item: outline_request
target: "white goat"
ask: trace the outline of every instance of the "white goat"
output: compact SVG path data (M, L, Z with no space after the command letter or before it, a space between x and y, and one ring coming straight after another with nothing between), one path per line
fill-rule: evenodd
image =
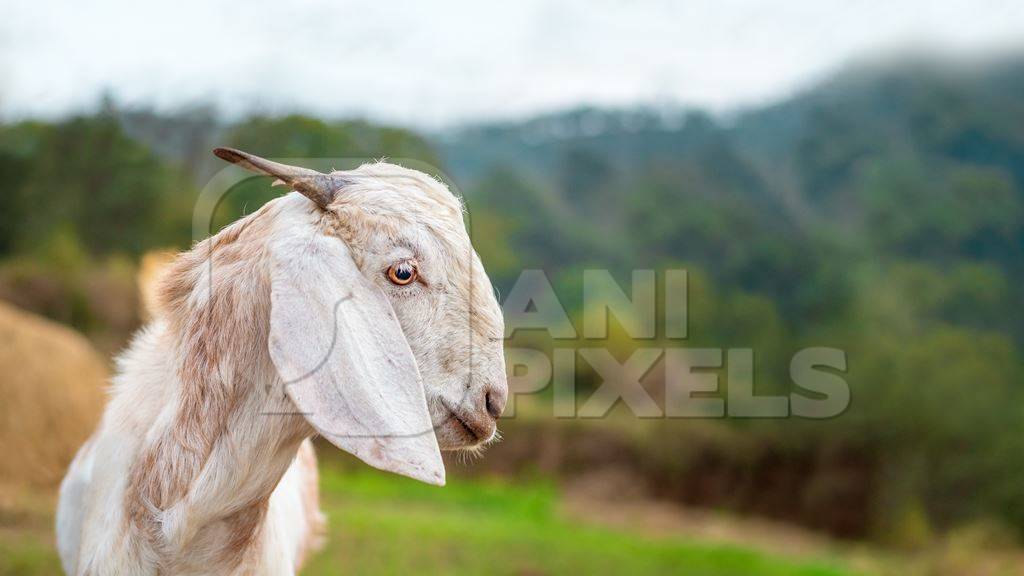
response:
M218 157L277 179L297 191L275 200L178 257L160 282L158 314L119 359L112 395L99 428L78 453L62 485L57 518L58 545L65 571L77 575L194 574L293 574L316 541L322 520L318 507L316 464L309 438L316 433L375 467L443 486L444 468L439 449L473 448L492 439L507 395L502 347L502 317L488 279L469 241L459 201L440 183L421 173L381 162L330 174L279 164L233 149L216 149Z

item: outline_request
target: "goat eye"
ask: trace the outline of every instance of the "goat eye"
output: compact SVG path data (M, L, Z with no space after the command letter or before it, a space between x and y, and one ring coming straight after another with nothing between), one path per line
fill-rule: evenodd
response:
M390 266L387 272L387 276L392 283L401 286L408 285L416 279L417 275L416 267L411 262L404 262Z

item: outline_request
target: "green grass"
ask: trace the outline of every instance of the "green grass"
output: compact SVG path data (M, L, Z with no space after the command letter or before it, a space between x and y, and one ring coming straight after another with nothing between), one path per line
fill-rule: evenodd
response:
M61 574L62 570L51 538L35 532L17 532L6 530L0 530L0 575L6 576L51 575Z
M557 509L558 495L553 486L542 483L515 486L495 481L452 481L447 487L437 488L362 468L341 470L335 465L326 464L321 472L322 505L329 518L330 530L327 546L312 558L303 575L370 574L500 574L519 575L570 574L683 574L692 576L852 576L835 561L782 558L734 546L719 545L677 538L658 538L582 524L561 518ZM0 576L61 573L53 542L51 509L16 515L0 514Z
M560 518L556 510L557 494L550 485L513 486L497 483L455 481L441 489L370 471L338 471L327 467L322 474L323 506L331 525L329 544L309 564L306 574L397 574L420 573L443 574L686 574L690 576L843 576L853 573L829 561L797 561L740 548L672 538L656 538L576 523Z

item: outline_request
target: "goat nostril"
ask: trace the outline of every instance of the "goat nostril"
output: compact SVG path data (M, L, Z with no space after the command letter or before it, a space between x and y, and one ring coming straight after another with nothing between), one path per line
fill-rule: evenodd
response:
M488 390L486 394L486 410L492 417L496 419L500 417L505 407L505 395L493 390Z

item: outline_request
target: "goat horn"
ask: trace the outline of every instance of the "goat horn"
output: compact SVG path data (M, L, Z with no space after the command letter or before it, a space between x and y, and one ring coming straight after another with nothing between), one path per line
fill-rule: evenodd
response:
M217 157L251 171L276 178L275 184L279 182L288 186L301 193L318 205L321 209L325 209L334 200L337 190L341 187L342 183L339 178L310 169L278 163L233 148L219 147L212 151Z

